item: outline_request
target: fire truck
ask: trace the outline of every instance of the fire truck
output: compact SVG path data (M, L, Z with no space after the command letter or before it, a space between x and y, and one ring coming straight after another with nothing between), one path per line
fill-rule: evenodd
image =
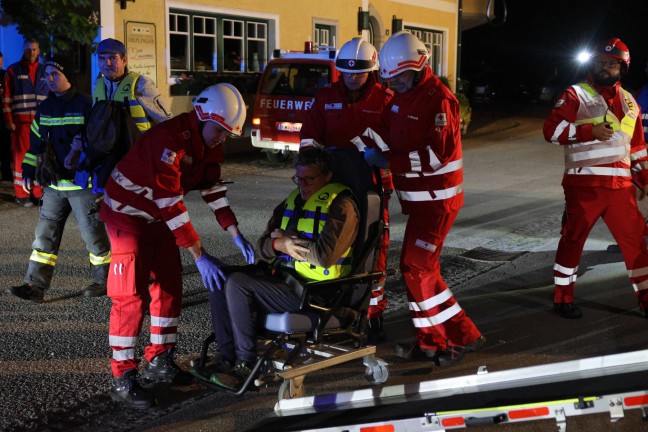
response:
M312 43L306 42L304 52L287 52L274 49L272 58L267 65L260 80L255 100L253 113L251 139L253 146L264 150L271 161L283 161L289 158L291 153L299 150L300 132L305 112L312 104L314 94L320 87L340 79L340 74L335 67L335 60L337 53L334 47L320 47L316 50L312 49Z

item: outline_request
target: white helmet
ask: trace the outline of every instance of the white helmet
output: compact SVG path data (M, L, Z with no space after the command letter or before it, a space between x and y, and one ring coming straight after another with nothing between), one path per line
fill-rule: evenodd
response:
M394 34L386 41L381 50L379 55L380 63L380 75L382 79L387 79L407 70L421 71L425 66L429 58L429 54L424 44L415 36L409 32L405 31L401 31Z
M195 99L193 103L196 113L200 121L212 121L217 123L236 136L241 136L246 116L246 107L243 98L238 90L232 85L228 83L219 83L203 90Z
M341 72L356 73L370 72L377 69L377 52L374 46L358 37L356 37L344 44L338 54L336 61L336 69Z

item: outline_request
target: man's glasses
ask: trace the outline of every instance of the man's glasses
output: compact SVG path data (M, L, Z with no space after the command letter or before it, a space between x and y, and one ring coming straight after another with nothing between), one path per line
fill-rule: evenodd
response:
M597 60L593 63L597 66L601 68L607 67L610 68L614 68L620 65L620 61L601 61Z
M308 186L312 185L315 181L315 179L322 175L321 171L318 175L314 176L298 177L300 176L295 175L291 177L292 181L297 185L303 185L301 184Z

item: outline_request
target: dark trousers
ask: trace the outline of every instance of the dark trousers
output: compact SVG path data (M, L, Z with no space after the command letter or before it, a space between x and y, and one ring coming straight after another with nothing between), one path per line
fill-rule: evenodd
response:
M0 125L0 174L3 181L13 181L13 174L11 166L12 162L11 145L11 132L7 130L4 126Z
M222 291L210 292L209 297L213 328L220 353L227 359L231 361L235 359L253 364L257 358L256 346L257 324L257 313L277 313L298 311L301 299L288 284L277 278L264 274L249 266L249 271L232 273L229 277Z

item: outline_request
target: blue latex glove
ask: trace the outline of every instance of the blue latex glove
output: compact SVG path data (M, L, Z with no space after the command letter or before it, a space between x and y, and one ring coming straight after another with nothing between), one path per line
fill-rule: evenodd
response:
M238 235L233 238L234 243L238 246L242 253L245 259L248 264L254 264L255 260L255 251L253 245L248 242L243 236L240 232Z
M388 165L388 161L387 157L382 154L378 149L374 148L366 148L364 154L364 158L367 163L371 166L382 168L386 168Z
M195 261L199 272L201 275L205 286L210 292L215 292L217 288L220 292L225 285L226 276L220 268L224 264L216 258L206 253L204 253L199 259Z

